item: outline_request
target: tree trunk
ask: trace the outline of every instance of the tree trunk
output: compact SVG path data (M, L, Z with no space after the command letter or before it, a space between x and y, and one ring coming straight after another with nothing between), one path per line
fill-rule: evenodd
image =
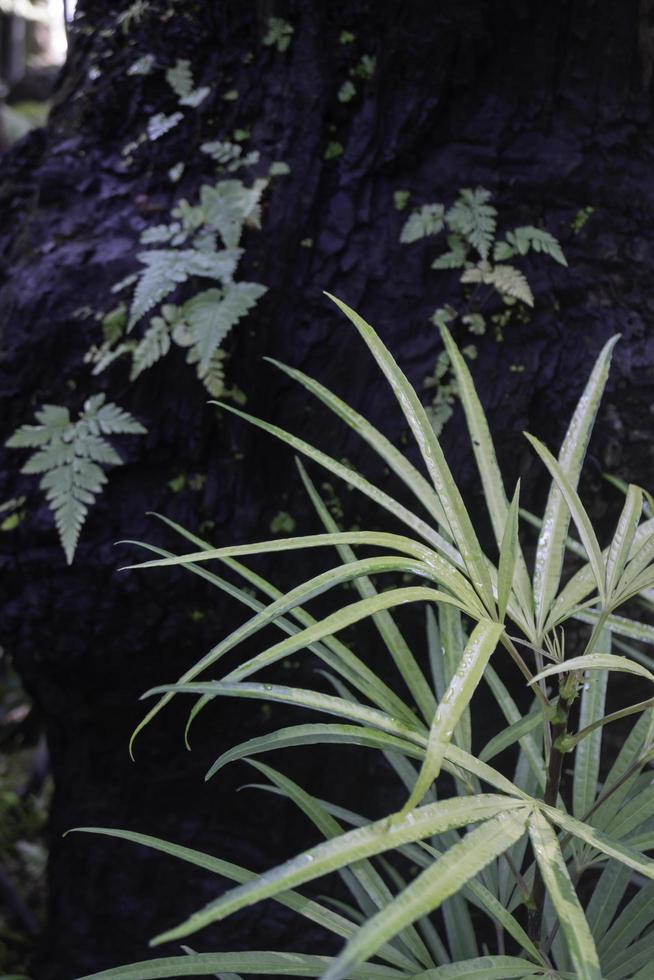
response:
M527 428L556 448L596 353L610 335L622 333L584 498L599 497L602 468L647 486L654 460L650 421L654 339L651 329L651 81L654 45L649 2L600 0L420 2L148 3L142 16L118 20L128 6L79 2L69 58L49 124L17 145L3 160L0 216L2 347L0 395L7 436L44 402L70 405L76 413L87 395L101 389L147 424L149 435L120 447L128 465L116 469L84 528L74 565L67 568L35 479L18 474L25 457L12 450L3 455L1 500L26 495L28 515L16 529L1 535L5 604L1 637L44 715L56 787L51 819L50 918L34 970L36 980L59 980L148 956L147 939L215 896L216 883L143 848L63 831L85 825L122 827L166 837L259 870L316 837L278 798L234 790L252 777L245 764L230 768L205 786L202 773L223 749L292 717L280 709L270 717L249 703L220 704L198 722L191 755L182 750L183 710L174 706L139 738L135 764L127 758L128 735L143 712L137 696L155 684L173 680L244 616L235 604L190 575L116 570L144 554L117 539L138 539L183 551L183 543L145 513L155 509L195 531L202 525L215 544L268 538L275 514L289 512L300 534L317 529L286 446L214 408L183 358L171 355L130 384L120 363L97 379L83 363L84 352L99 339L98 324L75 311L111 309L111 286L138 267L139 232L166 220L180 196L194 203L214 170L199 145L246 128L262 162L285 161L291 174L275 179L265 201L261 231L246 232L243 276L267 285L267 295L229 338L229 377L247 396L247 410L281 425L393 486L344 427L337 426L283 375L261 360L265 354L303 369L345 398L402 446L407 436L396 403L357 336L322 293L338 294L374 325L420 391L440 351L432 310L460 296L456 276L432 271L433 239L403 246L398 237L409 212L394 207L394 192L408 190L412 205L454 199L460 186L489 188L506 225L540 224L561 239L570 268L535 261L529 268L537 305L529 322L509 325L503 344L490 333L478 339L474 371L505 468L507 488L524 477L523 501L541 505L542 470L519 433ZM351 751L283 757L280 766L318 795L380 814L398 788L377 762ZM267 905L194 936L194 949L330 947L289 913ZM195 84L210 86L210 95L167 134L125 155L155 113L177 110L163 71L179 58L191 60ZM481 500L459 412L443 431L446 452L474 510ZM365 503L339 488L345 524L384 523ZM262 44L270 15L284 18L295 30L287 51ZM283 588L308 571L293 559L257 565ZM155 55L156 69L147 76L127 72L145 54ZM586 206L596 210L577 234L574 220ZM422 616L407 628L422 649ZM348 79L357 90L350 102L337 96ZM595 501L595 517L620 502ZM167 173L182 162L184 175L174 184ZM313 669L303 656L293 678ZM368 660L382 659L373 642Z

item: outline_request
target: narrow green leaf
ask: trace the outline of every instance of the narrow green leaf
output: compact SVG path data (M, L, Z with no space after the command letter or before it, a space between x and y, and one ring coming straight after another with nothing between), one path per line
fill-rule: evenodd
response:
M265 735L248 740L223 753L213 764L205 776L207 780L217 773L223 767L235 761L258 754L285 748L315 744L335 744L363 746L380 750L399 752L413 758L421 759L425 751L414 743L375 729L351 725L323 724L308 724L287 727Z
M384 610L373 615L373 620L392 658L428 725L431 721L436 707L434 696L414 656L394 620L388 611ZM297 461L301 477L308 494L327 532L338 533L338 527L301 463ZM465 580L455 568L439 558L436 565L445 565L444 574L449 587L462 599L466 594L475 606L476 597ZM364 575L356 579L355 586L362 598L369 598L377 595L377 590L368 576ZM338 549L341 559L348 563L354 561L356 556L348 545L340 545ZM434 576L438 574L434 569Z
M606 973L619 964L623 958L628 947L633 942L652 925L654 896L654 884L645 887L641 887L633 898L628 902L604 937L598 943L598 951L601 958L603 967Z
M543 725L543 715L541 709L536 707L530 714L526 715L504 729L488 741L479 754L480 760L486 763L531 732Z
M246 974L289 977L298 976L314 978L322 975L332 961L329 957L295 953L258 951L246 953L206 953L169 957L144 961L127 966L114 968L81 978L79 980L156 980L189 976L215 976L217 972L232 972L237 970ZM366 965L351 975L352 980L398 980L406 975L397 970L379 965Z
M485 668L504 630L503 625L483 619L475 628L469 640L458 668L438 708L430 730L427 752L414 788L401 813L405 814L422 800L429 787L439 774L447 745L464 709L469 703L483 674Z
M408 924L439 907L445 899L456 892L496 857L519 839L525 831L529 809L522 807L513 813L504 813L488 820L447 851L445 855L421 873L394 901L365 924L323 975L323 980L341 980L352 975L352 970L373 955L380 946Z
M425 562L433 553L430 549L409 538L383 532L341 532L337 534L317 534L218 548L206 548L201 551L165 559L160 559L124 566L122 570L126 570L183 565L218 559L231 558L268 553L282 552L290 550L303 550L307 548L335 546L342 544L388 548Z
M605 627L612 633L645 643L654 644L654 626L614 614L610 614L605 621ZM593 611L581 611L576 613L574 618L594 626L598 620L598 614ZM637 653L633 652L635 658ZM645 658L650 662L650 658Z
M458 383L458 391L464 410L472 447L484 491L484 497L494 531L496 543L500 547L506 532L510 509L489 428L484 411L477 395L470 371L447 327L441 322L439 328ZM528 620L533 620L533 594L525 560L518 542L515 551L515 561L517 566L516 591L523 612ZM515 521L517 539L517 514Z
M429 601L458 604L456 599L441 591L422 587L410 587L395 589L352 603L333 613L297 634L279 642L233 670L225 676L225 680L234 681L249 676L256 671L298 651L317 641L340 631L382 610L396 607L409 603Z
M358 490L395 516L454 563L461 563L461 557L453 546L433 528L389 495L373 485L358 473L285 430L264 421L223 402L211 402L214 404L272 435L291 446L294 450L306 456Z
M470 825L511 810L526 812L522 801L491 794L481 794L476 797L456 798L418 808L402 820L392 822L387 818L375 822L364 828L359 828L317 846L265 873L257 881L238 886L194 914L183 923L153 939L153 945L183 937L242 908L309 881L359 860L375 855L416 840L442 833L451 828ZM521 822L524 830L524 817Z
M442 700L446 690L456 673L464 656L466 643L460 611L449 605L441 604L438 609L438 618L441 647L437 655L443 660L444 682L441 686L438 699ZM471 752L472 736L472 726L470 709L468 705L463 711L453 733L453 741L466 751Z
M259 875L238 865L211 856L190 848L144 834L104 827L77 827L67 833L91 833L121 839L148 847L236 882L241 883L256 880ZM347 939L354 935L357 929L356 924L320 904L296 892L289 890L275 897L274 900L337 935ZM406 959L389 947L379 952L384 958L398 966L406 967Z
M585 842L595 849L611 858L615 858L634 870L649 878L654 880L654 861L644 856L637 851L605 833L554 808L542 804L538 805L552 822L557 824L569 833Z
M508 724L513 725L519 723L523 716L506 687L490 663L484 674L484 679L489 686ZM530 767L540 786L544 791L546 776L545 764L541 752L531 734L527 733L520 738L520 746L529 763Z
M596 595L591 596L596 590L596 583L593 568L587 563L575 573L566 584L550 607L543 630L544 634L552 630L563 621L573 616L582 604L597 602Z
M609 860L605 866L595 886L586 911L587 920L598 946L606 934L626 891L632 876L632 870L616 860Z
M598 957L592 935L570 877L555 834L540 811L534 811L529 820L529 831L536 860L562 929L579 980L603 980Z
M340 582L348 580L349 572L334 569L320 575L282 596L234 631L220 643L214 647L179 679L179 683L192 680L241 642L268 624L291 612L301 603L309 600ZM238 673L229 675L230 679L246 676L256 670L262 662L272 662L291 648L276 644L267 660L261 655L240 668ZM320 627L314 620L308 629L314 629L315 639L309 639L306 631L294 632L288 642L295 651L310 646L315 648L315 641L319 640ZM135 739L140 732L171 699L171 694L161 699L148 713L133 732L130 742L130 754ZM355 573L373 569L372 565L355 563L349 570ZM176 563L176 559L159 559L165 563ZM336 631L328 627L322 638ZM223 587L222 580L214 579L215 584ZM391 559L388 570L395 565L395 559ZM376 566L380 571L384 563L382 558L382 563ZM350 664L355 659L350 657ZM372 692L377 685L372 685ZM195 563L188 566L192 569Z
M413 432L446 516L448 529L452 536L466 565L473 586L491 615L496 611L488 567L466 508L426 413L414 390L397 364L374 330L353 310L340 300L328 293L328 297L342 310L358 330L390 384L399 402L406 419Z
M519 558L521 554L518 537L518 518L520 481L518 481L512 502L508 510L500 546L500 556L498 572L498 617L501 622L504 620L509 599L514 583L514 576Z
M295 782L266 764L249 759L251 765L261 772L309 818L327 839L338 839L343 833L343 828L335 817L335 812L329 810L318 800L305 791ZM393 893L370 860L357 860L346 869L341 868L340 873L359 903L361 909L368 917L393 900ZM419 965L432 965L429 953L414 926L409 926L394 938L394 944L400 945L408 956L403 956L404 965L410 964L411 973ZM381 949L393 951L393 945L385 946ZM393 961L397 965L397 952ZM354 878L355 888L350 887Z
M605 598L605 569L602 552L589 517L574 487L559 464L543 443L528 433L524 434L548 469L572 516L589 559L594 575L600 597L604 602Z
M536 976L553 976L544 971L543 967L530 963L518 957L496 955L498 956L484 956L458 963L446 965L415 975L411 980L510 980Z
M176 694L189 694L249 698L288 704L322 712L374 727L393 735L410 740L417 744L424 743L424 736L414 729L379 710L351 701L311 690L264 683L219 681L195 682L159 686L148 691L144 697L169 691Z
M541 634L551 606L559 587L570 515L566 503L557 486L553 484L549 493L537 547L534 576L534 596L538 630ZM576 488L590 435L608 375L612 350L619 337L615 336L604 346L596 362L570 422L558 457L559 465L572 487Z
M415 714L367 665L336 637L326 637L323 641L309 648L323 661L379 707L406 722L415 723ZM223 563L231 570L243 578L252 586L261 591L274 601L283 598L283 593L264 578L242 564L231 559L223 559ZM209 544L168 519L159 517L169 526L199 547L210 548ZM301 607L295 607L291 612L291 616L306 628L317 621ZM255 608L248 593L230 586L228 590L243 602ZM190 566L190 570L203 575L204 569ZM284 625L285 620L276 620L276 625ZM214 582L223 589L222 579ZM292 627L286 632L297 632L297 627Z
M615 533L610 545L606 565L606 593L609 598L616 592L620 591L619 582L626 565L634 539L636 530L642 511L642 489L634 485L629 485L624 505L617 524Z
M478 880L472 877L462 889L460 893L490 916L510 935L515 939L535 962L544 965L545 962L541 954L514 917L490 890ZM419 847L435 858L441 858L442 852L423 841L419 843ZM420 866L427 866L430 861L421 861Z
M648 669L625 657L621 657L608 653L594 653L568 659L562 662L548 666L532 679L531 684L550 676L571 671L615 671L628 673L645 678L650 682L654 682L654 675Z
M323 385L301 371L290 367L272 358L264 358L302 385L325 404L339 417L368 443L420 501L436 523L445 526L446 520L440 501L432 486L408 460L406 456L362 416Z
M573 795L573 815L580 819L590 809L595 799L599 777L602 739L602 730L598 729L587 736L577 747L574 758ZM582 689L579 722L579 731L599 720L604 714L608 675L608 671L585 671ZM604 631L598 644L605 650L610 650L610 632Z

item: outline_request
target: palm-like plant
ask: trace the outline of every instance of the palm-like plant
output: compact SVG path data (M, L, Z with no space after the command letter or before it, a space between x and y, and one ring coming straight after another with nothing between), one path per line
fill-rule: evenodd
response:
M576 977L592 980L648 977L654 948L654 862L643 853L654 846L654 794L646 768L654 753L654 697L606 716L604 708L608 674L622 670L654 683L646 656L611 654L612 635L654 642L654 628L614 614L617 607L654 586L654 519L642 519L643 491L630 485L612 542L603 550L576 490L616 337L601 350L556 459L538 439L527 437L552 479L530 576L519 538L519 486L508 500L485 417L466 365L445 326L441 333L454 369L499 556L496 565L483 552L472 521L418 397L373 329L345 304L334 299L363 338L394 391L420 449L429 480L373 426L330 391L298 370L278 365L359 434L413 493L429 519L420 517L360 475L287 432L229 406L224 407L274 435L375 501L406 525L407 535L339 530L301 464L300 474L325 528L325 533L218 549L167 520L196 550L180 557L147 545L158 557L137 567L181 565L248 605L255 614L173 683L147 693L160 695L133 737L177 694L195 696L188 724L216 697L242 697L309 707L337 720L292 726L238 745L217 759L207 776L244 757L268 780L268 788L292 799L316 825L326 841L261 875L163 840L106 828L81 828L143 843L236 882L235 887L153 940L153 945L182 939L248 905L271 897L346 940L336 958L284 953L186 954L106 971L96 977L129 978L253 974L339 978L449 978ZM270 750L318 743L357 744L383 752L407 789L401 811L375 822L316 798L255 757ZM249 555L316 547L336 547L340 564L283 594L239 561ZM254 681L257 672L300 650L310 650L330 671L335 694ZM397 694L338 637L342 629L371 617L402 679L406 694ZM470 700L482 679L490 688L506 725L477 755L473 754ZM390 612L408 603L426 604L430 672L422 670ZM286 637L214 681L198 679L230 650L271 623ZM294 889L337 870L352 894L353 904L334 908L306 898ZM599 779L604 725L633 713L639 718L602 783ZM533 705L522 713L491 664L491 657L509 657L532 691ZM305 607L319 594L352 581L360 597L318 621ZM473 921L482 912L495 924L496 949L479 949ZM386 573L413 577L418 583L378 592L373 580ZM583 649L566 658L566 631L590 626ZM489 763L509 746L518 751L511 778ZM408 885L389 859L401 853L420 870ZM561 585L567 548L582 554L582 566ZM238 587L206 568L217 559L248 586ZM593 874L595 888L584 908L576 890L580 881ZM441 799L440 771L452 778L455 794ZM575 700L580 699L577 731L570 730ZM381 553L361 559L353 549L366 547ZM572 770L572 783L562 784L564 765ZM572 519L580 542L567 537Z

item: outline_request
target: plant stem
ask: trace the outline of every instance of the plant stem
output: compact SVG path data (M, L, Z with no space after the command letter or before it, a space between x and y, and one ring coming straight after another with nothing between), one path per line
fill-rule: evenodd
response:
M552 723L552 743L550 752L546 785L543 800L547 804L555 808L559 792L563 770L563 762L566 754L557 747L557 740L567 733L569 711L575 697L569 700L560 695L558 699L556 715ZM534 873L534 881L532 895L532 907L528 914L528 935L537 946L540 938L543 911L545 900L545 885L537 862ZM565 682L562 678L560 689L564 686Z

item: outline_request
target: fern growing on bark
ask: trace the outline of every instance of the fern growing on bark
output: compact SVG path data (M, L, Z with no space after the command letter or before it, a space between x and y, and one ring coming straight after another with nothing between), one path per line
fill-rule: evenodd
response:
M435 325L453 327L458 319L469 334L483 335L487 328L486 306L494 300L500 299L502 307L489 315L497 340L502 340L503 329L516 313L524 320L534 304L534 296L526 274L509 259L518 261L530 252L539 253L566 267L567 262L558 240L548 231L531 225L517 227L507 232L503 239L497 237L498 211L491 202L491 194L486 188L461 189L453 205L447 209L442 203L425 204L414 210L405 221L400 234L400 243L408 244L446 232L447 249L433 260L432 268L440 271L459 270L459 281L467 290L460 310L448 305L436 309L432 318ZM425 387L435 391L427 410L435 433L439 435L452 413L457 390L456 381L451 374L448 354L444 350L438 358L433 375L425 380ZM471 360L476 357L476 345L469 342L461 351Z
M125 434L143 434L147 431L133 416L112 402L105 402L105 395L101 393L93 396L86 401L78 419L72 422L68 408L55 405L45 405L35 413L38 425L22 425L7 441L7 447L35 450L22 468L23 473L41 475L40 486L45 492L68 564L72 561L88 510L107 481L103 467L122 464L122 459L106 437Z

